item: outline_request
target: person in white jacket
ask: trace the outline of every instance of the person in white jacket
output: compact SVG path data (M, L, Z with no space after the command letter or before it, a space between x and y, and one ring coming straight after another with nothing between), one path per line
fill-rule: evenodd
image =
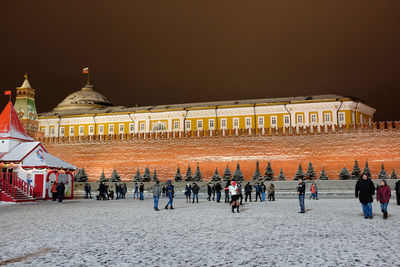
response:
M231 185L228 187L230 198L231 196L232 213L235 213L235 207L238 214L239 212L239 189L236 181L233 181Z

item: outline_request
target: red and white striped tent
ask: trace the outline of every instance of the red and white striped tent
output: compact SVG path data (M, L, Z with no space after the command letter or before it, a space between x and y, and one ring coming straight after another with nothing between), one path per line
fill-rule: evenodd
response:
M51 194L51 184L54 182L64 182L66 188L65 193L65 198L73 198L73 171L78 168L50 154L40 142L37 142L26 133L10 100L0 115L0 166L2 170L0 177L0 200L7 201L16 201L16 195L26 194L27 200L29 197L47 199Z

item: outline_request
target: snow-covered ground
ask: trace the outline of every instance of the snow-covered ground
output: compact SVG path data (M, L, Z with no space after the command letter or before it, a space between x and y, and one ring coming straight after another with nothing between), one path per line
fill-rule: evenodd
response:
M378 203L374 202L374 220L364 220L358 199L336 199L306 200L306 214L298 214L298 202L294 199L279 199L275 202L249 203L244 205L240 214L232 214L227 204L202 200L197 204L186 204L184 199L176 199L175 210L152 211L152 199L143 201L127 199L110 201L80 200L65 201L62 205L49 201L36 203L12 205L0 205L0 266L11 260L10 266L97 266L101 265L114 266L308 266L399 266L400 233L399 229L400 209L392 198L389 208L389 219L384 221L378 208ZM160 207L165 206L166 200L162 199Z

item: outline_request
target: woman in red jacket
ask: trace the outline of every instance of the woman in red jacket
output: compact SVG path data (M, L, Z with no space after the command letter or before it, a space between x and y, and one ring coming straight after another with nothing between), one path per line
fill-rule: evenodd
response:
M380 183L380 185L377 190L377 201L379 201L381 206L381 210L383 214L383 219L387 219L388 214L387 211L387 207L391 196L391 192L390 188L387 184L385 180L381 180Z

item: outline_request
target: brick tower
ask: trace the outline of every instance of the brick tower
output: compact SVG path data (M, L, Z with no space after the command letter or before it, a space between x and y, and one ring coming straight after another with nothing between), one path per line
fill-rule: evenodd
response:
M17 93L15 102L14 106L20 120L24 128L29 135L34 138L39 137L43 135L39 130L38 123L39 125L38 118L35 103L35 89L31 88L27 75L25 75L25 79L21 87L17 87Z

